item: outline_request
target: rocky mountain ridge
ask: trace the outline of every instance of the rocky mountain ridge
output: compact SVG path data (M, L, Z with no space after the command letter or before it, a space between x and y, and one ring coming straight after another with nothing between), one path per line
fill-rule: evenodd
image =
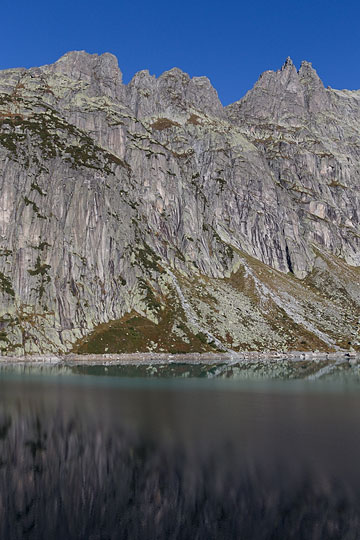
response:
M107 53L101 56L71 51L52 65L28 69L18 68L0 72L0 344L3 354L68 352L214 351L358 348L358 323L360 316L359 186L360 182L360 91L325 89L311 64L303 62L298 72L289 58L279 71L266 71L243 99L224 108L207 77L190 77L176 67L157 78L142 70L125 86L115 57Z

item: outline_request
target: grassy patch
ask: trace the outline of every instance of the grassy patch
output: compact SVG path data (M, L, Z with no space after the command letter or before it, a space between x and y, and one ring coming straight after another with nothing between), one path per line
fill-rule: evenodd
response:
M36 182L32 182L31 185L31 190L33 190L37 192L40 196L46 196L46 194L40 187Z
M49 108L45 113L35 114L27 118L12 115L8 113L0 118L0 126L7 124L11 131L0 134L0 145L4 146L11 154L13 160L18 161L28 167L31 162L38 165L40 171L47 171L40 163L37 153L41 153L42 158L51 159L58 157L64 158L71 162L72 167L85 167L103 171L108 174L112 173L112 164L119 165L130 171L130 166L118 157L96 145L93 139L84 132L60 118ZM30 189L37 191L42 196L47 195L37 183L33 182Z
M174 121L167 118L158 118L152 125L151 123L151 128L155 130L159 130L159 131L167 129L173 127L180 127L180 124Z
M139 279L139 288L144 292L145 296L144 300L146 304L148 309L153 312L158 316L161 311L161 304L157 299L153 290L150 286L145 280L141 279Z
M45 285L50 282L51 279L48 273L51 267L50 265L41 262L40 256L38 256L35 265L35 269L28 269L29 275L38 277L39 281L37 289L40 300L43 296L45 291Z
M163 303L163 308L158 315L158 325L133 311L120 319L97 326L93 332L75 344L72 352L87 354L120 353L146 352L148 351L167 352L172 354L181 353L215 351L216 347L208 343L205 334L194 335L190 330L185 322L185 316L181 307L177 306L173 297L169 296ZM183 337L174 332L174 326L181 329Z
M160 263L161 259L148 244L144 242L142 246L138 247L134 250L137 260L137 264L148 271L153 271L163 273L164 271Z
M43 219L47 219L46 216L42 215L40 212L39 208L34 201L30 200L27 196L23 197L26 206L31 206L34 212L38 218Z
M261 308L261 315L274 331L285 339L287 349L309 351L314 350L325 351L334 349L303 324L299 322L295 322L288 312L278 305L271 296L261 298L252 278L246 275L242 268L225 280L235 288L246 294L257 308ZM284 274L271 268L252 257L242 252L242 257L246 260L257 279L273 294L282 298L285 293L289 298L293 298L293 307L289 306L296 313L303 313L304 324L310 322L313 326L325 332L328 336L333 337L323 326L321 320L315 320L312 324L310 316L312 307L318 303L323 304L324 308L329 306L329 299L325 297L314 287L310 287L308 279L299 281L292 273ZM305 312L303 306L307 306ZM336 325L336 317L333 324Z
M188 124L197 125L201 125L201 118L195 114L191 114L189 118L188 117L187 122Z
M0 273L0 290L4 293L9 295L10 296L14 297L15 293L11 283L10 279L1 272Z

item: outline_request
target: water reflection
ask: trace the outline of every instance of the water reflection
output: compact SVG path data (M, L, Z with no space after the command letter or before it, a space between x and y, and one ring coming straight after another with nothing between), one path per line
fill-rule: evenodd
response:
M87 383L86 378L80 383L54 379L35 380L14 377L0 379L0 538L9 539L203 539L358 539L360 535L360 471L358 465L359 449L360 393L279 392L279 388L230 390L219 386L147 384L129 386L122 384Z

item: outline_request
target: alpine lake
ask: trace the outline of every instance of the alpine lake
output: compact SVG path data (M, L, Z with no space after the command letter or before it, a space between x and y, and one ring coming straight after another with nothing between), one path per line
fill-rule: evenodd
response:
M360 539L360 361L345 355L332 358L271 358L232 360L189 358L181 360L170 357L143 361L113 362L106 358L94 361L55 360L21 361L8 360L0 362L0 538L6 540L35 539L131 540L290 539Z

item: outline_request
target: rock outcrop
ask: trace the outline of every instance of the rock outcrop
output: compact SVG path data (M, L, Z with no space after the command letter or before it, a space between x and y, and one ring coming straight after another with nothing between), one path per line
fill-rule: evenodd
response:
M289 58L279 72L266 71L242 100L224 108L207 77L191 78L176 67L157 78L142 70L126 86L114 56L70 52L51 65L28 69L22 68L0 71L0 348L4 354L79 352L185 351L357 348L360 311L360 196L360 91L326 89L309 62L303 62L298 72Z

